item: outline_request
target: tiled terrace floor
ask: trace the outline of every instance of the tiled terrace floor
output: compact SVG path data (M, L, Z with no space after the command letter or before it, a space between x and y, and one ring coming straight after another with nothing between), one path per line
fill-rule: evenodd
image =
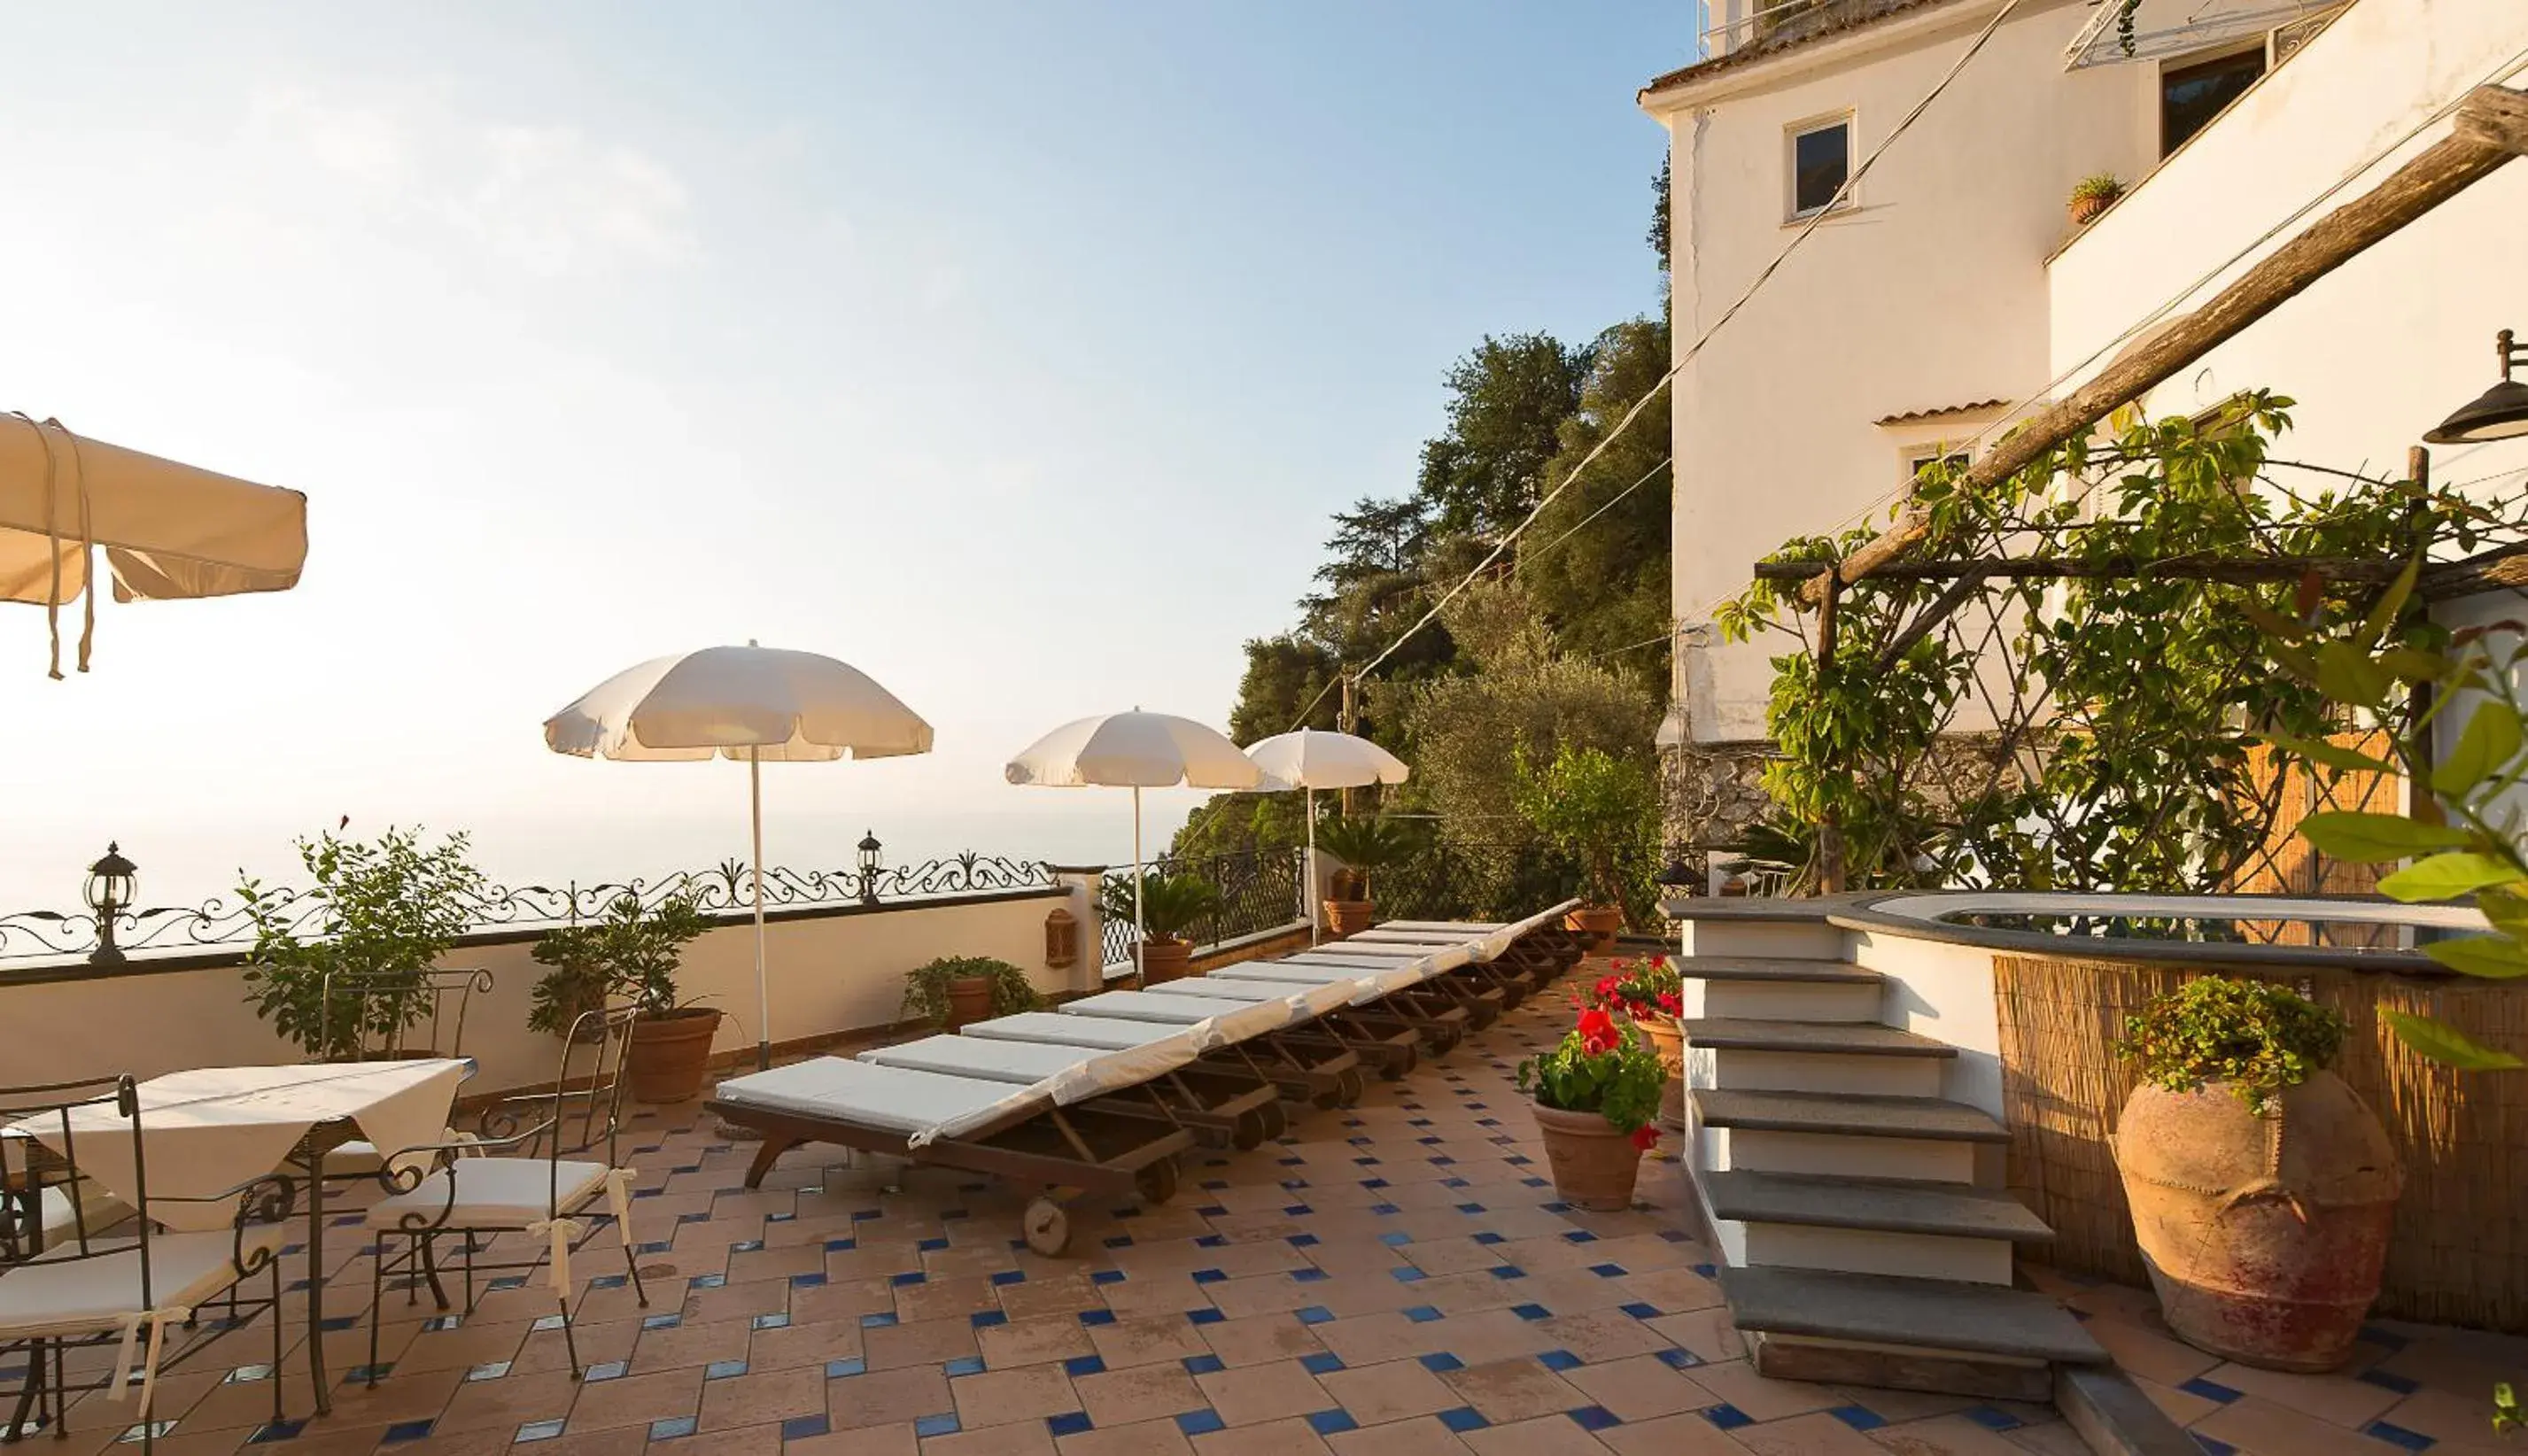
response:
M1592 1216L1557 1204L1510 1076L1517 1058L1560 1033L1561 1012L1531 1007L1348 1111L1308 1113L1279 1146L1194 1157L1174 1204L1140 1214L1076 1206L1074 1257L1053 1262L1014 1246L1019 1197L960 1174L919 1170L903 1180L813 1146L788 1155L759 1193L740 1186L752 1146L726 1138L695 1105L644 1111L629 1141L641 1175L633 1215L651 1305L637 1307L608 1229L572 1263L586 1292L576 1332L590 1378L573 1382L544 1278L492 1291L461 1321L389 1297L378 1384L347 1378L368 1357L365 1319L325 1335L338 1385L334 1414L310 1420L303 1348L284 1365L290 1421L269 1427L268 1334L243 1330L160 1381L155 1412L166 1456L224 1456L257 1444L274 1456L495 1456L515 1443L537 1456L978 1456L989 1453L1603 1456L1605 1452L2008 1456L2086 1450L2051 1409L1767 1380L1753 1374L1709 1278L1711 1252L1683 1230L1686 1194L1674 1164L1649 1165L1635 1211ZM2354 1378L2288 1378L2222 1366L2152 1330L2146 1296L2111 1285L2071 1289L2108 1344L2213 1450L2286 1456L2492 1443L2481 1411L2495 1357L2448 1331L2387 1327ZM74 1407L71 1437L28 1452L97 1456L125 1433L130 1410L90 1397ZM367 1301L369 1269L345 1227L330 1315L350 1316Z

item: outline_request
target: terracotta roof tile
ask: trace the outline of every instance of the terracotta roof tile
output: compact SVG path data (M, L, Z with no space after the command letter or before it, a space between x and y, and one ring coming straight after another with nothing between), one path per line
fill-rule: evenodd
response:
M1916 410L1893 414L1876 419L1873 423L1881 427L1916 423L1951 416L1974 413L2006 407L2010 401L1999 398Z
M1641 96L1763 61L1826 38L1856 30L1892 17L1949 3L1953 0L1814 0L1797 14L1775 23L1768 32L1724 54L1657 76L1641 89Z

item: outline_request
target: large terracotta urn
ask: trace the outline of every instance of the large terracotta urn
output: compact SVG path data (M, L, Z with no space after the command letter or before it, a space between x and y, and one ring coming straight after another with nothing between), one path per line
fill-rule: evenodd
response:
M1681 1132L1684 1124L1684 1046L1681 1026L1677 1018L1662 1014L1634 1019L1634 1024L1639 1027L1657 1055L1666 1075L1659 1117L1661 1124L1672 1132Z
M2298 1372L2330 1371L2344 1363L2379 1288L2401 1174L2384 1127L2354 1092L2334 1073L2320 1070L2258 1112L2228 1083L2212 1082L2186 1093L2144 1084L2129 1100L2113 1140L2138 1241L2169 1327L2196 1347L2254 1367Z
M1602 955L1612 948L1622 925L1622 911L1619 907L1585 905L1565 912L1564 927L1579 937L1584 956Z

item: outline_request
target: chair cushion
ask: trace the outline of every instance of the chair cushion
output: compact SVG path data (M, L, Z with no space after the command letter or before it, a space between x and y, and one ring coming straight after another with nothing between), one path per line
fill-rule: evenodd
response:
M148 1242L149 1304L142 1301L142 1254L134 1240L113 1240L113 1251L99 1257L72 1258L73 1246L61 1246L0 1273L0 1335L10 1338L97 1332L116 1329L124 1319L149 1308L189 1308L226 1289L240 1277L235 1263L237 1241L229 1229L154 1234ZM277 1255L288 1233L282 1224L258 1224L244 1231L245 1249Z
M132 1209L89 1179L82 1178L74 1186L46 1185L40 1195L42 1244L48 1248L78 1239L82 1214L86 1232L91 1237L129 1218Z
M379 1229L404 1228L407 1214L422 1227L486 1230L516 1229L546 1220L554 1210L567 1217L592 1200L601 1190L608 1168L602 1163L520 1158L463 1158L426 1177L415 1189L381 1200L367 1211L367 1226ZM448 1185L451 1177L455 1184L452 1205Z

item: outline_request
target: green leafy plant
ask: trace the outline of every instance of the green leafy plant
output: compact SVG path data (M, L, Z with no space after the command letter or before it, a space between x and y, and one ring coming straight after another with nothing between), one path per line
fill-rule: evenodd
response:
M2340 1014L2279 984L2204 975L2151 999L2139 1014L2128 1018L2120 1052L2149 1082L2176 1092L2193 1091L2210 1082L2227 1083L2253 1108L2262 1111L2282 1092L2329 1066L2339 1053L2347 1027Z
M675 978L684 946L712 926L690 894L670 897L651 911L628 890L611 901L600 921L550 931L530 952L536 961L551 967L532 988L529 1029L557 1034L568 1030L581 1013L602 1008L610 997L625 997L648 1017L670 1015L682 1010Z
M1657 1140L1656 1120L1666 1077L1658 1056L1636 1028L1594 1007L1580 1014L1577 1024L1554 1050L1522 1061L1516 1070L1516 1087L1546 1107L1569 1112L1598 1114L1645 1149Z
M2528 976L2528 853L2511 800L2528 771L2521 680L2528 663L2528 627L2509 621L2444 635L2427 623L2406 624L2420 560L2409 565L2359 620L2319 625L2323 613L2252 604L2249 615L2267 632L2273 660L2343 706L2400 727L2386 732L2387 758L2336 745L2274 735L2271 742L2327 769L2402 775L2431 801L2414 817L2339 809L2311 814L2301 821L2300 834L2321 853L2357 863L2413 859L2379 882L2379 892L2405 904L2472 898L2489 922L2489 932L2426 941L2420 951L2453 971L2496 980ZM2513 1053L2481 1045L2444 1022L2384 1007L2379 1014L2408 1047L2427 1058L2468 1070L2512 1070L2526 1065ZM2462 711L2465 719L2448 753L2429 752L2441 720ZM2429 704L2417 713L2404 711L2412 691L2424 690Z
M1222 903L1219 890L1208 878L1185 872L1171 874L1153 868L1143 874L1140 910L1142 928L1154 940L1182 940L1202 921L1217 912ZM1132 924L1135 914L1132 882L1128 878L1107 880L1101 912L1106 916Z
M2085 201L2109 203L2121 197L2126 190L2126 184L2113 173L2101 172L2082 178L2070 191L2069 200L2075 203Z
M1371 882L1374 871L1403 860L1413 851L1413 836L1400 821L1374 815L1351 815L1333 818L1319 828L1317 835L1318 848L1342 860L1345 867L1332 875L1332 898L1339 901L1371 900Z
M1042 1002L1023 969L1012 963L990 957L942 957L909 972L900 1014L903 1019L926 1021L935 1025L946 1025L951 1011L949 987L952 982L973 978L988 978L992 986L992 1015L1001 1016L1036 1010Z
M1646 769L1595 748L1575 748L1566 742L1558 748L1551 763L1539 769L1522 743L1514 752L1514 801L1521 815L1554 844L1575 857L1584 867L1590 899L1600 906L1622 906L1629 876L1650 860L1656 845L1657 792Z
M468 837L460 832L426 846L422 830L389 827L374 844L344 839L330 831L295 843L313 887L295 895L241 877L237 893L256 934L245 974L248 1003L283 1035L319 1060L356 1057L368 1038L390 1038L419 1018L430 1001L419 979L472 923L486 881L467 858Z

